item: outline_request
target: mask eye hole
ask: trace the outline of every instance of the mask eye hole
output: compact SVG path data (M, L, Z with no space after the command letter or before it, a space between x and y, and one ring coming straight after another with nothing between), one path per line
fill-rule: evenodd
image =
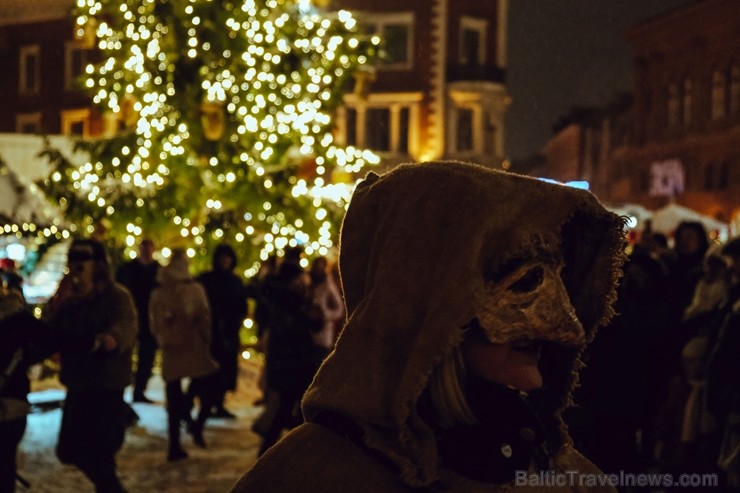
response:
M544 269L540 266L536 266L531 268L521 277L516 281L510 285L509 289L516 293L527 293L533 291L541 285L544 279Z

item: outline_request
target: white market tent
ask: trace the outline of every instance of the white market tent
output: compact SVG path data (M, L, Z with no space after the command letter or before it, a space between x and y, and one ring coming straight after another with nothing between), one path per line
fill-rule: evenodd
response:
M47 160L38 156L44 147L44 138L40 136L21 134L0 134L0 159L6 165L0 172L0 217L5 222L17 225L32 223L43 226L62 223L61 215L46 199L42 190L37 187L33 182L47 176L49 168ZM66 261L67 241L52 245L31 274L25 279L23 288L27 301L31 303L43 303L53 294L61 277ZM14 234L5 234L0 229L0 257L8 257L22 263L29 249L36 248L35 240L27 238L19 238ZM71 139L65 136L49 136L50 145L58 149L73 160L83 162L84 156L72 154L73 143Z
M701 214L687 207L671 203L657 210L651 211L639 204L626 203L604 206L609 210L617 214L628 218L627 228L630 230L641 231L646 227L648 221L650 221L652 231L664 234L670 238L682 221L694 221L702 223L708 233L715 233L720 241L725 242L736 234L737 225L726 224L712 217Z
M7 167L4 173L0 173L0 215L18 224L28 222L51 224L60 219L59 214L46 200L42 191L37 188L33 181L44 178L48 174L49 166L47 160L38 156L44 147L44 138L38 135L18 134L0 134L0 160L4 162ZM48 137L51 146L58 149L68 156L82 160L79 155L72 154L73 142L68 136L53 135Z
M658 232L665 234L672 234L682 221L694 221L702 223L708 232L718 232L720 235L729 233L729 225L711 217L703 215L689 208L673 203L671 203L653 212L652 217L652 230Z

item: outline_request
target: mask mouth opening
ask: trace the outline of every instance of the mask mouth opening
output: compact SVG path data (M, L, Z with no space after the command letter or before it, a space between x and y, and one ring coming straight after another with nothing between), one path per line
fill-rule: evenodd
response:
M536 339L519 339L511 342L511 349L516 352L531 356L540 356L542 352L544 346L548 341Z

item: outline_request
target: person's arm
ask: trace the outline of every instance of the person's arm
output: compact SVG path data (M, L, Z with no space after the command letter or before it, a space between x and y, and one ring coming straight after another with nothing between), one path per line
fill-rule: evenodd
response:
M196 306L196 326L198 329L199 335L207 345L210 345L212 338L212 316L210 307L205 290L202 285L198 283L194 283L194 297L193 301Z
M149 327L150 331L157 341L160 346L162 345L162 329L164 322L164 314L166 311L163 305L166 300L163 299L161 288L156 288L151 295L148 307Z
M325 318L330 321L335 321L341 318L344 313L344 308L342 299L338 289L334 283L328 280L327 283L327 297Z
M124 263L119 266L115 273L115 277L116 281L125 286L130 287L130 267L129 263Z
M103 332L98 334L97 338L101 348L106 351L122 351L133 347L138 330L138 318L136 309L132 298L130 294L127 290L115 287L112 292L107 308L110 312L109 317L111 324Z
M95 339L94 335L82 335L54 330L45 322L36 318L29 311L21 311L10 316L2 321L3 330L12 331L23 335L21 339L25 341L24 348L25 359L29 365L42 361L53 354L60 351L81 353L90 351L94 345Z

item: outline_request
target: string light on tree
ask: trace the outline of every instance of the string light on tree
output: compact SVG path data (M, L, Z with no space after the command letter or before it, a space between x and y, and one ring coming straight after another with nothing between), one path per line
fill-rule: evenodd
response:
M89 153L90 161L78 167L60 154L52 156L52 171L43 184L50 197L63 207L70 221L87 228L106 217L110 238L129 250L142 235L154 236L162 244L188 243L195 257L205 256L215 242L229 241L249 261L247 272L253 273L258 261L299 241L316 253L332 246L338 221L354 187L354 177L365 165L379 163L378 157L367 150L338 147L333 136L333 116L355 72L374 59L380 39L357 34L355 20L349 12L322 13L305 1L281 0L76 0L76 35L81 38L94 31L101 61L88 67L81 83L101 110L108 125L105 138L80 142L80 147Z

